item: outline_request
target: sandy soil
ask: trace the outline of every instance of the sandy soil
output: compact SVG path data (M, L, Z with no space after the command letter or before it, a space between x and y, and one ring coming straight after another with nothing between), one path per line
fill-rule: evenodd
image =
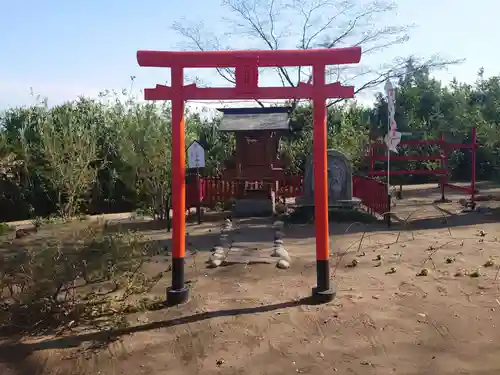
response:
M210 269L205 268L208 252L217 240L219 222L188 226L188 246L199 251L187 257L187 275L191 282L191 301L184 306L130 316L131 327L120 331L25 339L8 347L0 347L0 375L169 374L333 374L471 374L478 375L500 374L499 339L500 313L498 220L500 216L494 203L486 212L458 213L459 207L456 203L442 205L440 210L428 204L433 192L422 197L408 197L395 207L402 217L415 211L406 228L400 223L389 230L382 224L369 225L331 224L332 272L338 295L332 304L318 306L309 305L307 299L315 282L314 243L314 226L295 225L286 227L285 245L293 258L292 268L282 271L269 264L240 264ZM239 247L258 248L261 253L269 253L273 232L268 218L237 221L232 238ZM151 241L162 246L169 243L164 229L142 228ZM158 256L149 265L151 272L165 269L168 259ZM164 279L154 292L162 295L170 280ZM489 258L495 262L494 267L482 267ZM479 269L480 276L474 279L467 274ZM354 258L358 261L357 267L346 267ZM428 276L416 276L423 268L428 270ZM479 236L480 229L487 234Z

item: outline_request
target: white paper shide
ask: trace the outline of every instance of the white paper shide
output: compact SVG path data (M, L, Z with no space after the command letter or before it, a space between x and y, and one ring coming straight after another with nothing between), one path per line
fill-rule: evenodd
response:
M384 88L387 96L388 106L388 131L385 137L384 136L384 141L390 151L397 153L397 147L400 143L402 134L397 131L397 125L395 119L395 107L394 88L390 80L387 80Z

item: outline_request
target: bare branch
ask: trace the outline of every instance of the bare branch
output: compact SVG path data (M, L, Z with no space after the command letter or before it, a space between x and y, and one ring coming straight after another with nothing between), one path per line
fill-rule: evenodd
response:
M279 14L273 12L275 1L271 0L269 7L269 20L267 27L270 31L266 31L265 26L258 12L259 0L254 0L252 6L249 6L249 2L246 0L226 0L225 4L235 13L248 23L247 28L249 28L250 33L253 33L261 39L267 46L270 50L277 50L279 45L278 38L274 35L276 26L273 18ZM280 76L284 77L287 84L291 86L296 86L299 82L293 82L286 68L280 67L278 68ZM245 28L245 25L237 24L240 27Z
M381 24L382 17L389 15L396 9L396 4L391 0L224 0L223 5L230 13L229 18L223 19L231 32L217 37L207 33L201 33L199 28L191 28L178 24L173 25L175 30L199 50L214 49L240 49L233 46L245 45L246 49L263 48L272 50L293 48L306 49L322 47L327 48L334 48L346 46L361 46L365 57L377 54L409 40L409 33L414 25ZM339 82L349 82L356 81L356 92L369 90L384 81L388 76L400 77L404 70L400 60L393 63L368 69L364 67L343 66L329 68ZM297 67L295 68L276 68L275 79L283 85L295 87L303 80L312 81L311 71L309 67ZM234 72L231 68L217 71L226 81L234 83ZM441 68L455 61L444 61L438 64L431 58L428 62L431 69ZM228 46L221 48L223 44Z
M182 36L191 42L192 46L195 49L202 51L213 50L219 50L219 44L217 38L212 42L203 40L201 35L203 30L202 25L199 24L194 26L189 27L184 26L180 23L177 22L173 24L172 28ZM235 84L235 78L234 69L226 68L217 68L218 74L224 79L230 83Z
M220 44L218 40L214 37L214 42L210 43L203 42L201 37L202 33L202 26L198 25L194 27L186 27L179 23L174 23L173 28L177 32L191 42L195 49L202 51L211 50L220 50ZM216 68L217 72L223 79L232 84L236 84L235 74L234 69L228 68ZM260 107L265 107L264 103L259 100L255 100ZM201 84L199 77L195 77L194 81L198 84Z
M279 42L276 36L275 35L275 29L274 31L275 25L274 16L275 16L274 12L274 8L275 0L271 0L271 3L269 9L270 30L270 35L274 43L275 49L278 49L279 47Z
M318 36L329 29L330 29L334 22L341 16L346 14L352 8L352 4L347 4L339 10L321 26L314 32L309 36L305 45L305 49L309 49ZM322 7L315 7L312 11L321 10ZM355 21L350 29L352 31L355 25ZM329 3L323 3L323 5L327 5ZM309 22L308 18L305 22ZM331 48L334 46L329 47L327 48Z

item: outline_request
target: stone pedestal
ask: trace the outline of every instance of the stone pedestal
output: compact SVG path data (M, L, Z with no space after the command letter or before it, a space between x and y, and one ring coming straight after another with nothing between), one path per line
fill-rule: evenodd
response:
M220 266L224 262L227 257L229 250L231 246L229 238L229 233L233 230L233 225L231 219L227 218L224 222L222 226L218 245L214 247L211 254L209 258L209 266L213 268Z
M264 216L272 216L275 212L275 204L274 199L236 199L233 209L233 215L236 217L241 217Z

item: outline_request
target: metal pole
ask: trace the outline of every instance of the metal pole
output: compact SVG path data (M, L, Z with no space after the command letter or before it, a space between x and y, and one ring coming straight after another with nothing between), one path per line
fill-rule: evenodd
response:
M440 137L440 141L441 157L442 155L441 162L441 168L443 171L447 170L447 149L443 133L441 133ZM445 194L445 188L447 179L447 175L448 174L444 173L441 178L441 201L444 202L446 201Z
M375 151L373 147L372 141L370 138L369 143L370 150L369 148L370 154L370 177L371 175L371 171L372 173L375 169Z
M389 145L387 145L387 193L388 211L386 214L387 227L391 227L391 203L390 182L390 152ZM387 98L388 104L388 111L387 132L387 138L389 141L390 137L390 132L391 118L389 108L389 99L390 101L389 94Z
M473 127L472 130L472 150L471 148L472 154L472 177L471 186L472 190L471 199L472 204L474 205L476 188L476 160L477 138L477 132L476 127Z
M196 206L197 220L198 224L201 224L202 220L201 205L201 184L200 173L199 168L196 168L196 191L197 195L196 199L197 204Z
M317 65L313 67L313 83L314 87L313 102L314 117L313 132L314 183L315 222L316 232L316 253L317 275L317 285L313 290L312 296L314 301L318 303L324 303L332 301L335 296L335 290L330 289L329 264L328 190L327 185L327 122L326 99L323 91L325 84L325 65Z
M185 285L184 265L185 249L185 192L186 188L185 155L184 103L184 99L182 95L183 77L183 67L172 67L171 72L173 89L177 91L176 96L172 101L172 199L173 203L172 254L172 285L167 290L167 305L178 305L188 300L188 289Z

